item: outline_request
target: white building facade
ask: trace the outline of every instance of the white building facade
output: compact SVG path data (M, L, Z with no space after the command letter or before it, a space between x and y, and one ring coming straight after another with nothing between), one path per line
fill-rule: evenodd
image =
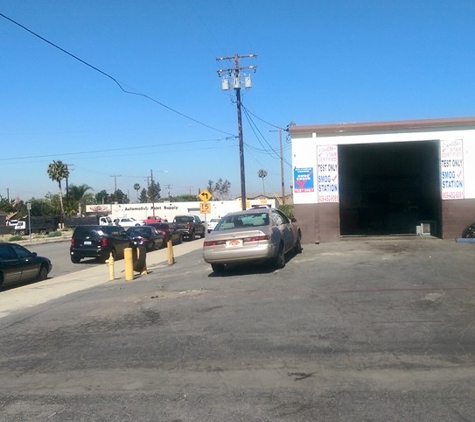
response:
M456 238L460 236L464 228L475 220L475 118L443 119L308 126L291 126L290 131L292 138L293 195L296 217L302 229L304 243L336 241L345 236L427 234L443 238Z

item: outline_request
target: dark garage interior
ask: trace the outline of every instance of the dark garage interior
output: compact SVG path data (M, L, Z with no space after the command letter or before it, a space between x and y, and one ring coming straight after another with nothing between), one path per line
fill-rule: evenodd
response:
M416 141L408 142L338 145L340 192L340 231L342 236L363 235L417 234L417 227L423 223L425 228L429 228L431 235L440 236L441 206L439 172L439 141Z

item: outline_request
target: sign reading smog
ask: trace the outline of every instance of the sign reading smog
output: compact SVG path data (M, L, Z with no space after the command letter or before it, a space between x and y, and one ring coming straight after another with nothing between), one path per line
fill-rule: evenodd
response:
M338 169L338 147L335 145L327 145L323 146L317 146L317 183L318 203L330 203L339 202L339 192Z
M459 139L458 140L444 141L440 141L441 155L441 188L442 200L464 199L464 185L463 140Z

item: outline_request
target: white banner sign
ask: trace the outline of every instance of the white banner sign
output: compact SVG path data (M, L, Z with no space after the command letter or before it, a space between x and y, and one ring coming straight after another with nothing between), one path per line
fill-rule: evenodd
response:
M443 200L464 199L464 183L463 140L459 139L458 140L444 141L440 141L441 155L441 194Z
M323 146L317 146L317 181L318 203L339 203L339 197L338 166L338 147L335 145L327 145Z

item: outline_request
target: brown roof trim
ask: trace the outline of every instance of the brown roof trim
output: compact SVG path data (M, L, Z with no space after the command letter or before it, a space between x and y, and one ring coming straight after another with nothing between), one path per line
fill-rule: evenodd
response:
M309 134L313 133L322 134L338 134L343 133L366 132L404 131L414 130L450 128L475 126L475 117L466 117L462 118L451 118L437 119L415 120L380 122L358 123L344 123L324 125L291 126L289 130L291 134Z

